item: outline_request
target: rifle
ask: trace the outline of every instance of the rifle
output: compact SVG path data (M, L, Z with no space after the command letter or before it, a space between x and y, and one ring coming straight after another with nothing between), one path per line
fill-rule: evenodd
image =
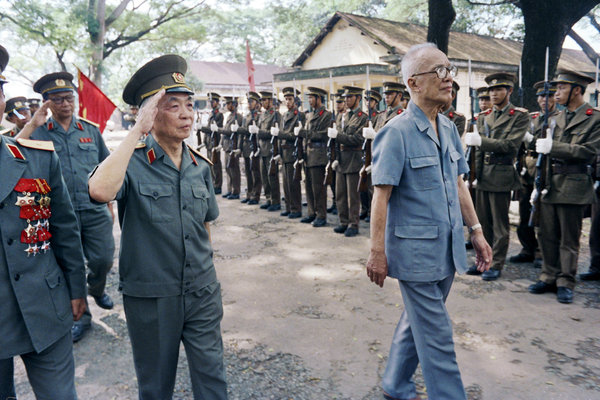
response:
M210 140L212 140L212 148L211 161L214 165L215 164L217 163L220 157L219 151L215 149L219 146L219 141L218 131L212 130L211 128L211 133ZM215 112L213 108L212 113L213 122L216 124ZM209 100L211 103L211 107L212 105L212 95L209 96ZM212 122L211 125L212 127Z
M250 160L251 164L251 168L254 168L254 165L260 165L258 164L254 164L259 162L258 159L259 158L258 153L259 148L258 144L257 135L254 133L250 133L250 139L249 137L250 143L251 153ZM255 116L253 111L251 111L252 120L252 124L256 124Z
M326 166L326 170L324 180L324 185L332 185L334 173L332 165L336 160L336 148L335 139L329 137L327 145L328 162ZM335 114L335 100L333 90L332 77L332 73L330 70L330 92L329 94L331 106L331 120L332 126L335 126L336 117Z
M527 172L525 157L526 153L526 149L525 144L521 141L517 154L515 165L518 174L523 178ZM519 86L518 90L519 106L523 108L524 102L523 98L522 77L522 65L520 61L519 68ZM513 197L512 200L519 201L521 196L521 191L516 189L513 193ZM533 126L533 122L531 125Z
M297 159L294 163L294 181L301 181L302 177L302 164L305 158L304 150L303 145L303 140L302 136L298 135L295 141L295 150L293 155Z
M233 161L233 158L236 157L235 153L234 153L238 146L237 139L238 141L237 133L237 129L234 133L233 129L231 132L230 139L230 148L228 152L230 154L226 168L231 168L231 165ZM235 109L233 113L234 117L234 122L230 125L238 125L237 120L237 114Z
M472 146L468 146L466 150L465 158L469 165L469 174L467 178L467 185L472 197L476 184L476 161L475 152ZM471 78L471 61L469 58L468 63L468 70L469 88L470 104L471 118L470 122L471 128L471 132L478 132L477 123L475 117L475 109L476 89L472 87Z
M363 155L362 159L364 163L361 169L359 174L360 174L358 186L358 192L368 192L368 168L371 164L372 160L371 144L372 140L366 138L362 145ZM371 111L370 104L370 100L367 100L368 104L368 109L369 127L372 127Z
M270 160L270 164L269 168L268 175L273 176L278 174L278 171L279 149L277 136L272 136L271 138L272 152L272 156ZM274 111L274 124L276 128L279 125L277 120L278 112L276 107L277 101L276 96L276 92L274 91L273 105Z

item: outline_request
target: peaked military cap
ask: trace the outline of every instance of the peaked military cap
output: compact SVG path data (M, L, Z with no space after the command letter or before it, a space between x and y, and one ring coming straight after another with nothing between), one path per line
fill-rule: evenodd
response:
M576 85L586 88L588 84L594 82L594 79L590 77L575 71L559 68L556 78L552 82L553 84L564 83Z
M36 98L29 98L31 99L27 99L28 106L37 106L39 107L41 103L40 99Z
M43 76L34 84L33 88L35 92L42 94L45 98L48 94L52 93L68 91L75 91L75 86L73 83L73 75L68 72L55 72Z
M2 75L2 74L8 63L9 57L9 55L7 51L4 47L0 45L0 85L7 82L6 78Z
M254 99L256 101L260 102L260 95L258 93L251 91L250 90L247 94L248 101L249 100Z
M460 86L457 82L453 80L452 87L452 89L456 92L458 92L460 90Z
M365 95L366 99L371 100L375 100L378 102L380 102L382 98L381 94L377 91L373 90L369 90L365 92Z
M5 113L8 114L14 111L15 110L19 111L21 110L25 110L29 109L28 105L27 104L27 99L24 97L15 97L6 101L6 106Z
M282 92L284 96L298 96L302 93L300 91L296 89L295 91L293 87L286 87L282 89Z
M404 90L403 93L403 97L409 99L410 101L410 92L408 90Z
M483 86L485 87L480 87L476 89L477 95L478 93L478 98L489 98L490 96L488 87L487 87Z
M487 76L485 80L488 85L488 89L495 87L510 87L510 88L514 87L515 79L515 75L510 73L501 72L499 73L494 73Z
M215 100L219 101L221 99L221 95L215 92L208 92L207 95L210 101Z
M230 103L235 102L237 103L238 101L237 97L231 96L225 96L224 98L226 103Z
M536 96L541 96L545 95L544 88L544 81L538 81L540 82L536 82L533 86L535 90L536 88ZM553 95L556 91L556 85L554 82L550 82L549 93L551 95Z
M383 93L386 94L396 92L402 93L406 88L404 84L396 82L384 82L383 85Z
M185 74L187 71L187 62L179 55L166 55L153 59L136 71L124 88L122 98L127 104L140 106L144 100L155 94L164 88L169 93L181 93L194 94L193 90L185 83Z
M344 102L344 91L345 90L341 89L335 94L334 95L336 99L336 103L340 103Z
M361 87L347 86L343 86L344 90L344 94L343 95L344 97L358 95L362 95L364 90L365 89L359 88Z
M327 97L327 91L326 91L323 89L315 87L309 87L307 88L308 92L308 95L316 96Z
M273 96L273 92L267 91L261 91L259 92L260 94L261 100L267 99L271 99L275 96Z

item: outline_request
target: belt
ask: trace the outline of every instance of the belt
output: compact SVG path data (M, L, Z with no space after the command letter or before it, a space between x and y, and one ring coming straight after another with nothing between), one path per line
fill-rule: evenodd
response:
M327 146L328 145L324 142L314 142L312 141L308 143L308 147L311 148L322 148Z
M340 146L340 150L343 151L362 151L362 147L360 146L349 146L341 144Z
M538 153L534 150L527 150L526 155L529 156L536 158L538 157Z
M586 164L580 164L582 163L574 164L570 164L552 163L552 174L591 174L591 167Z
M493 153L485 153L484 158L484 164L505 165L512 165L513 163L513 157L511 156L503 155L505 156L500 156L496 155Z

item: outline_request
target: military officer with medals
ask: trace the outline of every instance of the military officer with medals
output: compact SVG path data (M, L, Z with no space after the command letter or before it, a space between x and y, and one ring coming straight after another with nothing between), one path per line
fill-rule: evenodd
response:
M593 82L592 78L572 70L559 69L557 76L553 82L556 86L555 101L566 108L555 118L556 124L553 132L550 124L550 135L535 140L535 148L537 153L545 154L549 159L545 190L542 192L538 238L543 260L542 270L539 281L529 287L529 291L534 294L549 292L556 292L557 300L561 303L572 303L575 286L580 239L584 209L595 201L591 166L600 150L600 112L584 100L584 95L587 85ZM538 190L534 188L533 199Z
M461 137L464 134L465 130L466 119L464 115L456 111L453 106L451 102L446 105L446 108L442 110L442 114L452 121L456 126ZM455 81L453 81L452 85L452 101L456 100L457 93L460 89L459 84Z
M172 399L180 346L184 345L189 366L193 397L197 399L220 400L227 398L222 339L220 325L223 314L220 285L217 279L210 236L210 222L216 219L219 213L211 176L210 161L183 141L191 135L194 116L193 90L185 83L186 61L178 55L166 55L148 62L131 77L123 92L125 103L141 105L136 124L113 153L89 177L89 194L95 201L106 202L116 199L119 205L119 214L122 230L119 269L124 309L131 341L140 400ZM139 143L145 132L151 133Z
M42 95L44 99L50 101L49 106L53 116L43 125L37 128L31 135L32 139L52 141L61 162L63 176L67 185L79 224L83 249L89 271L87 278L89 295L93 297L98 306L105 309L112 309L114 303L105 291L106 277L112 266L115 246L112 232L113 220L108 207L92 203L87 193L87 176L95 166L109 156L109 151L96 124L74 115L75 96L74 91L73 76L67 72L56 72L41 77L34 85L34 90ZM80 340L91 326L92 315L87 309L85 314L73 327L72 335L75 342ZM23 130L18 137L28 138Z
M493 256L491 267L488 271L483 272L482 279L488 281L493 281L499 278L504 265L509 245L509 208L512 190L518 190L520 186L519 176L514 166L515 158L524 136L529 126L529 116L526 109L516 107L510 103L509 98L513 90L515 78L511 73L495 73L485 77L493 107L493 111L486 115L483 122L484 129L478 133L472 132L465 133L465 145L476 147L476 176L477 180L476 195L476 209L486 240L492 244ZM466 272L472 274L478 274L477 269L472 267Z
M13 357L20 356L24 363L31 386L37 399L58 399L73 400L77 398L74 377L75 370L72 349L71 329L73 322L81 317L85 308L85 269L78 224L61 171L60 162L51 143L0 136L0 168L3 172L0 181L0 284L0 399L15 398L13 379ZM8 52L0 45L0 115L5 111L3 86L7 80L1 75L8 61ZM41 115L41 124L45 118Z
M383 90L385 102L387 107L385 112L380 115L374 128L377 132L389 121L396 116L402 113L404 109L401 107L402 93L405 88L403 84L395 82L383 82Z
M269 175L270 164L273 153L272 141L276 141L279 131L281 116L274 106L274 93L267 91L260 92L262 105L264 109L259 118L258 126L259 130L258 135L258 139L260 151L260 166L261 178L263 185L266 202L259 207L272 212L281 210L280 199L281 201L279 178L279 168L277 164L277 174Z
M363 91L362 87L344 86L344 94L347 110L341 127L337 127L337 135L332 129L327 134L334 139L339 147L339 160L335 163L336 177L336 198L339 220L339 225L334 228L334 232L343 234L347 237L357 236L360 210L360 199L358 191L359 172L363 165L362 156L362 146L364 139L362 135L362 129L368 124L368 115L360 110L360 105Z
M221 159L221 150L219 128L223 128L224 116L219 110L221 97L218 93L213 92L208 93L211 109L211 113L205 127L203 125L197 135L200 135L200 132L204 133L204 142L201 137L198 137L198 143L203 142L206 146L208 157L212 160L213 164L212 166L215 194L221 194L223 178L223 175Z
M240 199L240 194L241 178L240 173L239 156L242 152L237 149L238 142L237 131L244 121L241 114L237 112L238 103L236 98L230 96L225 98L226 107L229 114L224 126L220 131L221 137L221 145L225 151L225 160L227 179L227 192L222 196L230 200ZM234 141L236 144L236 149L233 148Z
M305 116L303 112L299 111L295 101L300 92L291 87L286 87L282 90L288 111L283 115L281 129L278 136L280 143L280 153L283 166L282 172L285 203L286 208L285 211L281 212L281 216L286 216L291 219L300 218L302 215L302 203L301 182L294 180L294 164L296 160L296 148L295 144L297 136L295 132L299 132L302 128L305 122Z
M243 126L238 129L239 135L239 140L238 147L241 151L244 159L244 166L247 183L246 194L246 198L240 202L252 205L258 204L262 187L262 181L260 171L260 164L258 156L259 149L253 149L253 141L258 147L258 140L256 136L258 131L258 122L260 115L261 104L260 103L260 97L258 93L249 91L247 97L249 111L243 121Z
M26 97L15 97L6 101L6 106L5 111L7 120L15 125L14 127L0 133L0 134L11 137L16 136L19 132L31 119L32 115L26 101Z

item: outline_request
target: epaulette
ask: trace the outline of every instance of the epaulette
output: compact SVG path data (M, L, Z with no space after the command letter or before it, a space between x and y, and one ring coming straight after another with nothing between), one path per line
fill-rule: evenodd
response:
M27 139L18 138L16 141L22 146L25 147L40 150L51 151L55 151L54 145L52 141L33 140Z
M146 147L146 143L142 141L138 141L135 147L135 149L141 149Z
M485 115L489 114L492 110L491 108L488 109L480 111L478 115Z
M464 114L463 114L459 112L455 111L455 115L462 117L464 117Z
M210 165L212 166L213 164L210 159L203 155L198 151L194 149L188 144L186 144L190 152L206 161Z
M0 131L0 135L5 135L11 131L12 129L13 128L10 128Z
M532 112L531 111L530 116L535 119L536 118L540 115L540 112L538 111L534 112Z
M514 107L515 110L525 113L529 113L529 110L525 109L527 108L519 107Z
M94 122L81 117L78 117L78 119L87 123L93 126L94 126L99 129L100 125L99 124Z

